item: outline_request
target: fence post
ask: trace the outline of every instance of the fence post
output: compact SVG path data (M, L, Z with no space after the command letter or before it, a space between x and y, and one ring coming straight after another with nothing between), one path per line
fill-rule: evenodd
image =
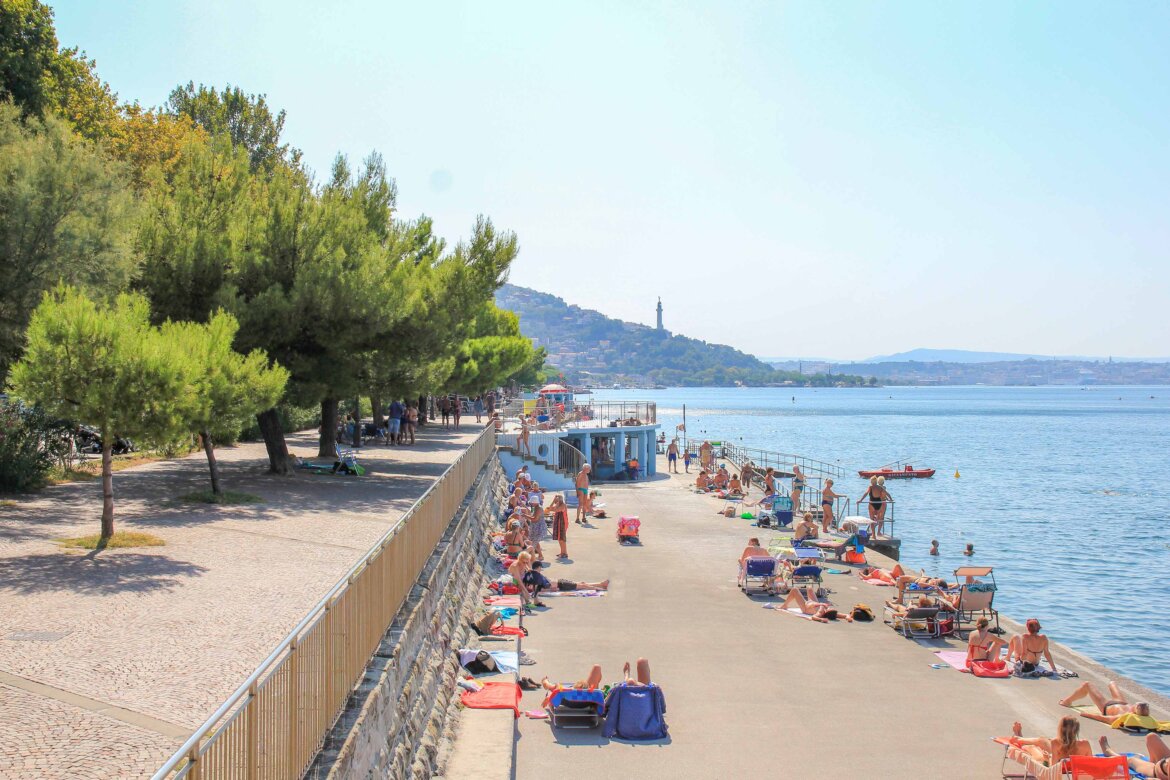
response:
M253 681L250 687L245 713L247 737L246 754L246 776L248 780L255 780L259 777L258 756L258 745L259 741L258 728L258 703L257 699L258 687L257 682Z
M202 740L197 740L191 749L188 755L188 760L190 768L186 776L192 780L200 780L202 765L198 754Z
M299 678L297 644L297 638L290 641L288 662L289 734L288 759L290 776L300 776L299 755L300 751L299 738Z

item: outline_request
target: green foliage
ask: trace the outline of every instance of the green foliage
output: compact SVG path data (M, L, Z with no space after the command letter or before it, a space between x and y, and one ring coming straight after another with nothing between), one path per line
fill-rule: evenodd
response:
M19 356L28 319L44 292L61 282L82 286L99 295L111 295L126 288L138 265L131 246L138 210L122 166L110 161L54 119L22 125L13 106L0 105L0 258L0 373Z
M270 172L284 162L297 163L299 152L280 142L285 120L285 112L271 113L264 95L247 95L238 87L226 86L222 92L202 84L197 87L191 82L184 86L177 87L170 93L166 108L174 115L187 117L211 136L227 137L232 145L247 150L252 170Z
M285 403L275 407L282 430L293 432L316 429L321 425L319 405L303 406L296 406ZM243 441L253 441L262 438L262 433L256 420L253 418L247 422L235 436L223 438L220 443L227 444L234 440Z
M37 488L44 484L55 460L50 448L46 446L47 427L43 413L20 405L5 404L0 406L0 492L20 492Z
M46 77L57 57L57 40L53 24L53 15L50 8L37 0L4 0L0 5L0 99L11 102L26 116L40 117L49 102Z
M97 428L107 448L103 455L103 486L102 537L113 534L114 507L109 446L116 434L148 444L164 444L184 433L188 411L195 405L194 365L161 331L149 325L149 306L142 296L121 294L110 304L97 304L82 291L62 284L46 294L30 319L26 354L12 369L10 379L13 393L58 417L84 420Z
M209 433L215 441L235 436L247 420L259 412L273 407L283 395L289 372L279 366L269 366L267 356L262 350L254 350L246 356L233 351L232 346L239 324L232 315L219 311L205 324L190 322L166 322L160 332L196 367L193 378L195 390L191 406L185 412L189 431Z
M116 94L97 75L95 61L86 57L85 53L75 47L61 50L54 59L47 76L46 94L55 113L64 120L82 137L92 141L108 140L119 132L121 120Z
M149 306L142 296L121 294L110 304L98 304L79 289L61 285L46 294L30 320L26 354L10 373L13 393L44 408L48 414L85 421L97 427L105 441L115 434L150 444L163 444L186 431L186 413L193 403L192 363L157 329L149 325Z

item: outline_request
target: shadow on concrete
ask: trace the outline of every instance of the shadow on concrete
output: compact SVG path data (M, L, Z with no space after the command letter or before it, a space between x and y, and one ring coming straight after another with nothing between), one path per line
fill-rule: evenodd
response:
M108 551L96 556L84 556L61 553L19 556L5 559L0 567L0 589L26 594L60 591L72 591L103 594L126 593L143 593L171 589L180 584L183 579L201 575L206 571L205 567L159 554Z
M640 747L663 746L670 745L672 741L669 735L662 739L656 740L637 741L604 737L602 727L590 729L577 729L553 728L550 721L549 728L556 743L565 747L578 747L591 746L598 747L614 743Z

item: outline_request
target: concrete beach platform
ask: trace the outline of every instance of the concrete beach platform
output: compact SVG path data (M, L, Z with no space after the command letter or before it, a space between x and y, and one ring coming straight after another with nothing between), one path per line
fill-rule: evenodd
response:
M933 650L966 650L961 639L908 640L881 622L882 603L897 592L860 583L855 573L824 576L830 600L845 611L861 601L875 610L876 622L821 624L763 606L780 598L744 595L736 584L737 560L749 537L758 535L765 544L782 533L716 514L724 502L690 492L693 476L660 474L656 480L632 486L599 485L609 518L592 520L589 529L570 523L568 547L572 562L551 564L549 579L612 580L609 594L594 598L547 598L548 607L524 618L531 635L522 644L538 665L525 667L521 674L570 684L585 677L592 664L601 664L607 683L620 680L623 662L645 657L665 695L670 736L662 742L637 744L605 739L599 730L552 730L547 721L520 718L515 778L724 778L768 775L827 778L998 778L1004 749L989 738L1009 735L1013 721L1020 720L1025 736L1055 737L1058 718L1075 712L1057 703L1086 679L1103 688L1113 678L1131 698L1150 700L1156 717L1170 718L1170 702L1057 645L1053 647L1057 665L1078 672L1079 679L980 679L949 667L931 668L940 661ZM1093 742L1106 733L1117 751L1144 752L1144 740L1081 718L1081 736ZM641 547L622 547L615 540L616 519L625 513L641 517ZM526 692L522 709L538 709L543 692ZM891 561L869 551L869 562L887 567ZM552 560L556 543L545 542L545 555ZM1066 626L1075 618L1076 605L1069 605ZM1019 627L1004 619L1009 634ZM1014 587L1001 579L1000 591Z
M252 671L467 446L482 428L471 422L458 431L433 426L424 427L414 447L367 446L359 451L367 476L350 477L297 472L287 477L269 476L262 442L217 450L225 488L259 495L263 503L234 506L176 503L178 495L209 488L204 454L132 468L115 474L116 528L148 532L166 540L166 546L103 551L96 556L62 550L53 539L97 533L101 507L100 481L55 486L33 495L17 497L0 511L0 778L82 778L149 777ZM316 437L307 433L289 436L290 451L316 461Z

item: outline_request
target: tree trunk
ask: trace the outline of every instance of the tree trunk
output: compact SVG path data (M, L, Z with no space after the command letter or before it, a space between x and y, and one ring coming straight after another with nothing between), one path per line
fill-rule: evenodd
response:
M427 419L427 397L424 395L420 395L418 401L418 419L417 424L419 428L425 426Z
M113 434L107 431L103 431L102 438L102 482L103 504L101 523L101 541L105 543L114 533L114 509L112 467L112 458Z
M257 415L257 421L263 437L270 463L269 472L275 474L289 474L291 470L290 458L277 410L273 408Z
M362 426L360 404L360 398L354 398L353 418L355 422L354 431L352 438L352 446L359 449L362 445Z
M213 494L217 496L221 494L219 479L218 467L213 444L210 433L205 430L199 433L203 442L203 446L207 457Z
M321 401L321 432L319 440L319 457L335 458L337 441L336 435L338 419L338 398L326 398Z
M381 399L376 395L371 394L372 416L374 425L377 430L385 427L385 418L382 412L382 408Z

